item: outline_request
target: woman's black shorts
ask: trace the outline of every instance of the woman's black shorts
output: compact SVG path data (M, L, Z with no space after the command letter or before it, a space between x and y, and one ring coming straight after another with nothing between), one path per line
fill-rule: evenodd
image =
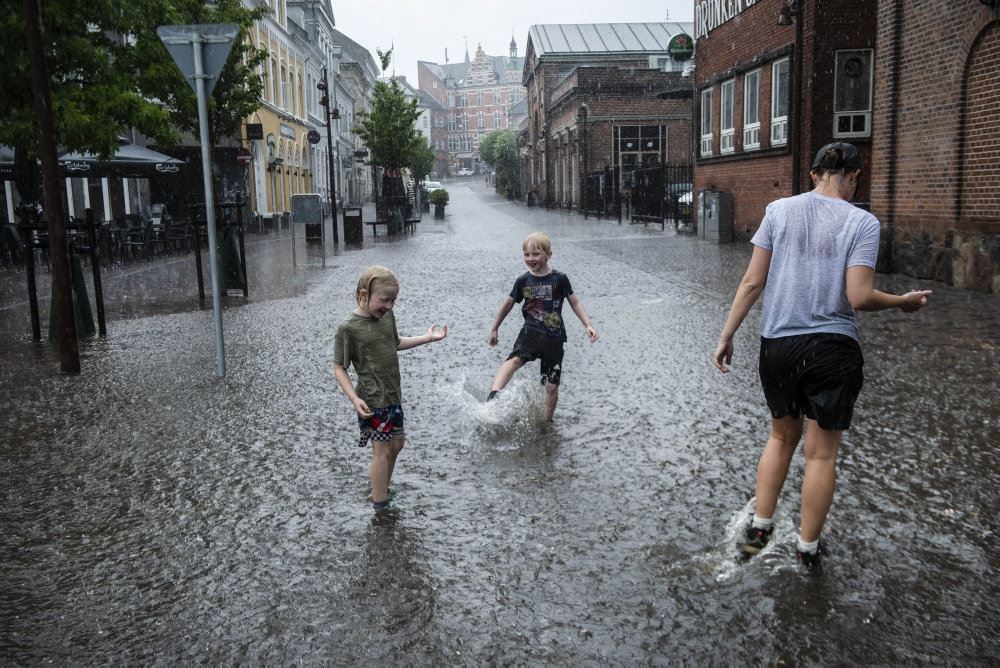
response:
M759 374L768 407L775 419L788 416L797 418L804 414L817 422L822 429L833 431L845 430L850 427L854 404L863 386L863 358L860 346L856 340L846 335L827 333L820 333L768 339L761 337Z

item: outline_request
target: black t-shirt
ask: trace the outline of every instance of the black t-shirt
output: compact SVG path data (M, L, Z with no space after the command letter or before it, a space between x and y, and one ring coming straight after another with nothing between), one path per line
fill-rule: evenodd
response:
M523 301L522 311L525 327L561 341L566 341L566 332L561 314L561 310L564 300L574 293L567 275L552 269L546 276L536 276L527 271L518 277L509 296L517 303Z

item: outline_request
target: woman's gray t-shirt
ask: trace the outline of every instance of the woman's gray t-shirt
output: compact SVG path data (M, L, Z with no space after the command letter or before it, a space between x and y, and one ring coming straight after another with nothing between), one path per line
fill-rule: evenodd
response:
M854 265L875 268L878 253L880 224L873 215L847 201L810 192L778 200L768 205L764 218L751 243L772 253L763 300L761 336L771 338L826 332L843 334L859 340L859 331L856 315L846 296L846 269Z

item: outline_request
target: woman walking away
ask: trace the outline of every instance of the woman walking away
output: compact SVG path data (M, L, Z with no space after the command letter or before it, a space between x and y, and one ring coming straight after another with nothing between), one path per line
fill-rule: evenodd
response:
M733 337L759 296L764 293L758 374L772 419L771 434L759 459L756 484L756 511L738 548L748 558L766 547L773 530L773 512L805 424L805 470L802 484L800 525L796 558L807 572L819 573L824 550L820 535L833 497L835 481L835 461L843 430L850 428L854 404L863 385L863 361L856 312L897 308L909 313L924 307L932 291L913 291L899 297L873 288L880 227L876 217L850 203L861 176L861 163L855 146L838 142L822 147L810 168L814 190L770 203L752 242L754 248L750 263L737 291L714 354L714 365L725 374L733 358Z

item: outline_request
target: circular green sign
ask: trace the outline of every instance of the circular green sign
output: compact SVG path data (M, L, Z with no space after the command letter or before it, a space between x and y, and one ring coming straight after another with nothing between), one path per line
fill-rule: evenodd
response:
M682 33L673 36L668 45L668 52L673 59L679 61L686 61L692 57L694 48L694 40L687 34Z

